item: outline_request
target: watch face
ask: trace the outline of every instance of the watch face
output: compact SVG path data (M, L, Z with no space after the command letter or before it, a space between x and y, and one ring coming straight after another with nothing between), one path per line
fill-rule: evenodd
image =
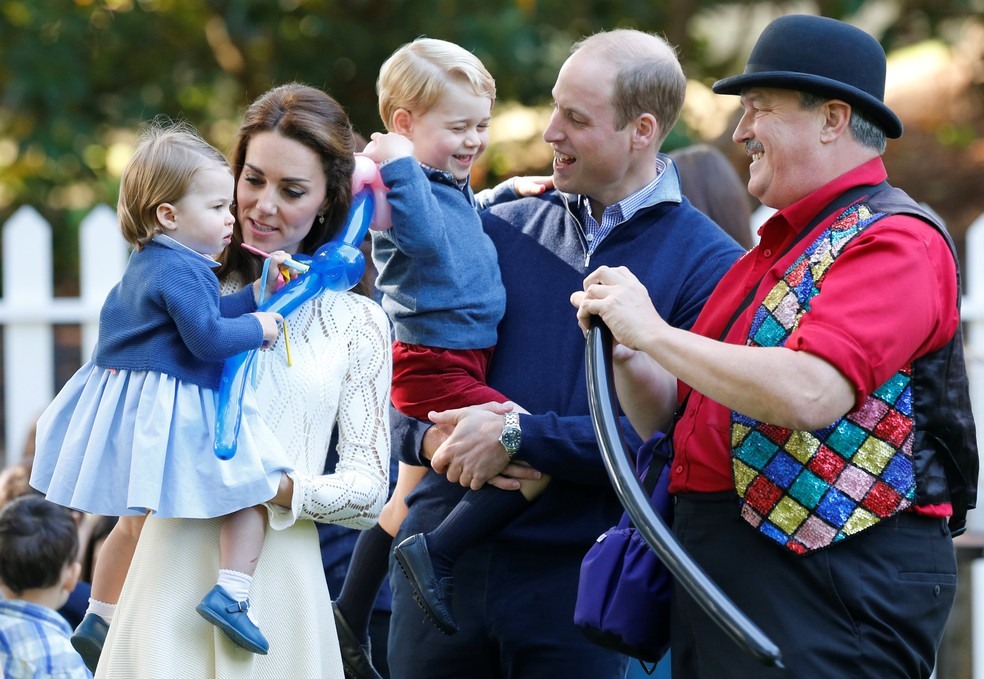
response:
M500 437L501 442L506 449L512 451L519 448L521 441L521 432L517 429L508 429L503 432L501 438Z

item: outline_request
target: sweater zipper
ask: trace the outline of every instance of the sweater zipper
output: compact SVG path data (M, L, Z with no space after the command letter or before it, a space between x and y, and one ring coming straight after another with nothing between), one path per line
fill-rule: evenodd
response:
M571 210L568 202L565 197L563 201L566 210L575 223L582 238L582 245L585 254L584 267L587 270L589 266L591 256L590 245L588 242L586 233L583 226Z

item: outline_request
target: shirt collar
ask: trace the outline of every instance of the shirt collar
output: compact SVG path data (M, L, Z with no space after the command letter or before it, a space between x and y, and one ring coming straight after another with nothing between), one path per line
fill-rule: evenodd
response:
M461 180L456 179L449 171L436 168L423 163L419 163L426 176L431 179L437 176L443 179L448 183L457 187L462 190L470 184L470 174L465 179Z
M773 214L759 229L760 236L764 236L766 230L785 229L798 229L811 222L821 210L846 191L854 187L866 185L876 186L887 178L887 172L881 157L876 157L843 174L792 204Z
M153 242L171 249L180 252L199 258L209 265L212 268L217 268L221 264L213 258L198 252L190 248L170 237L164 234L156 234L153 238Z
M617 212L620 218L616 223L620 223L631 219L640 209L668 202L681 203L682 197L678 173L670 158L664 154L659 154L656 159L656 176L650 183L612 205L607 206L603 214L603 220L609 212ZM590 200L587 195L561 194L569 205L573 202L577 205L583 221L585 214L590 214ZM672 172L666 171L672 168Z

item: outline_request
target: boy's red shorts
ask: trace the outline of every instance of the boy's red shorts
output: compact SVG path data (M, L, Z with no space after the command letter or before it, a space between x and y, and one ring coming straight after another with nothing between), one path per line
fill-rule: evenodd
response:
M403 343L396 341L392 345L393 359L393 373L391 399L395 407L403 413L411 417L426 419L428 412L444 410L482 404L492 401L505 402L508 398L490 387L485 382L488 367L494 348L470 350L456 350Z

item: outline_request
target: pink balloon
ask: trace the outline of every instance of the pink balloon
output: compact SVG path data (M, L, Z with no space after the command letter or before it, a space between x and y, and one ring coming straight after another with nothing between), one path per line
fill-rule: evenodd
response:
M383 182L377 164L365 155L355 154L355 169L352 180L353 196L364 188L368 188L372 191L374 199L374 215L369 229L380 231L388 229L392 227L390 206L387 201L386 196L388 189Z

